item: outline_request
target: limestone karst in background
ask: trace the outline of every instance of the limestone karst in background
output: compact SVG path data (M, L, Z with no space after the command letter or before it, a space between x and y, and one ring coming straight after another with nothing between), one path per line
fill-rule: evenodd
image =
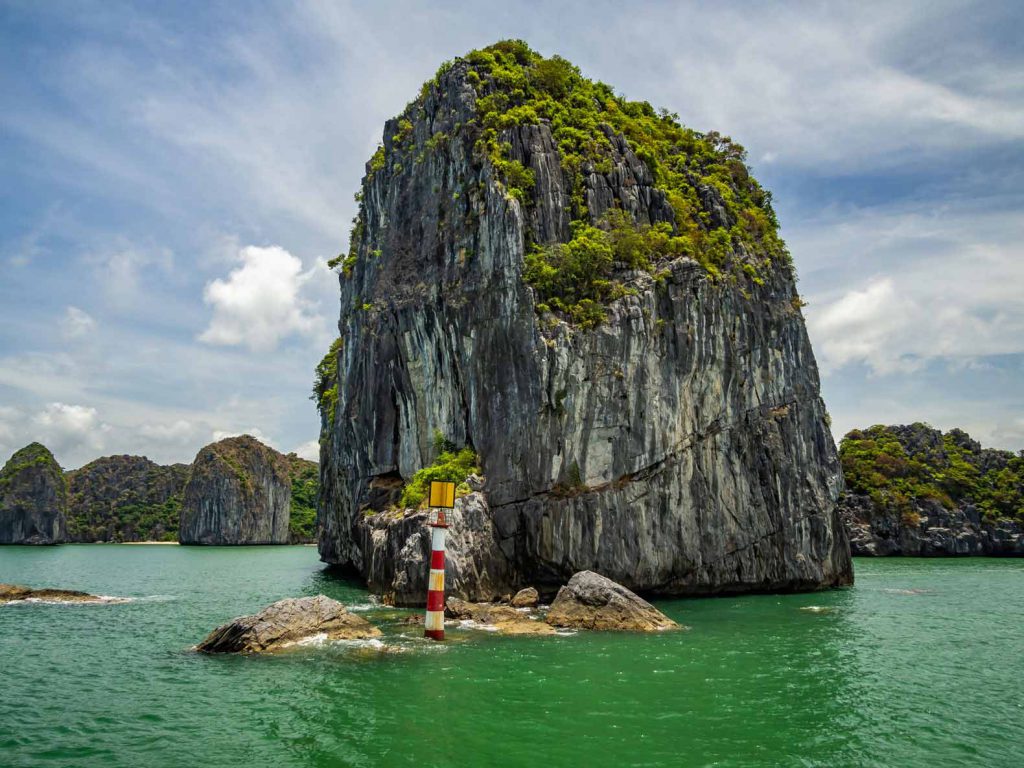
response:
M877 426L849 432L842 441L840 450L847 486L838 506L850 536L853 555L911 555L932 556L955 555L1024 555L1024 456L1003 450L984 448L960 428L944 433L925 424L919 423L903 426Z
M290 468L286 457L247 435L223 439L201 449L195 458L184 493L179 528L179 539L182 544L284 544L289 542L289 516L291 491Z
M39 443L32 443L13 454L0 471L0 544L56 544L66 540L67 487L62 469L48 449Z
M68 540L83 542L110 541L177 541L182 497L189 473L189 466L184 464L160 465L142 456L117 455L102 457L67 473L69 491Z
M507 41L446 64L401 115L385 124L382 146L367 165L349 253L339 258L341 297L340 336L318 368L316 387L322 417L320 551L324 561L360 573L375 590L399 602L423 602L427 538L392 509L416 497L408 492L416 472L452 469L460 448L474 452L486 481L457 507L449 594L475 600L493 599L528 584L551 592L579 570L595 570L636 591L673 594L815 589L852 582L849 547L834 508L842 480L788 254L778 237L769 195L749 176L741 147L723 137L683 129L672 116L617 97L609 86L586 80L564 59L543 59L520 42Z
M183 497L192 474L192 464L159 465L143 456L118 455L99 458L77 469L64 473L46 448L35 443L13 455L0 476L0 543L28 543L178 541ZM211 516L204 522L189 519L189 543L313 543L316 536L315 504L318 491L318 465L291 453L283 455L249 436L207 446L199 452L203 467L192 486L191 509L206 510ZM194 526L207 525L200 542L195 540ZM262 484L269 476L274 482L270 494Z

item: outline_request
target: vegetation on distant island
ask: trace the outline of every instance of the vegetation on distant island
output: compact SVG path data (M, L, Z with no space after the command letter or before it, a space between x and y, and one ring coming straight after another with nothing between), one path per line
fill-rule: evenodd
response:
M288 457L290 467L291 489L290 530L293 541L315 541L317 533L316 528L316 508L319 485L319 466L314 462L301 459L290 453Z
M477 117L456 129L472 137L476 158L491 162L509 197L531 206L535 180L532 171L511 157L511 146L506 140L508 128L549 123L570 188L571 242L558 244L529 243L525 279L538 290L541 311L555 311L580 325L591 326L604 319L604 306L627 291L614 277L614 262L656 274L661 262L684 255L699 261L714 279L748 277L759 283L772 264L790 264L769 194L749 175L744 147L715 132L701 133L680 125L678 115L616 95L610 86L585 78L577 67L558 56L544 58L521 40L505 40L444 64L399 119L388 151L379 147L369 165L369 178L386 166L421 162L423 155L444 145L451 137L438 133L417 145L412 124L424 114L425 99L449 70L462 65L477 95ZM584 194L584 178L591 173L609 173L613 170L614 136L620 134L652 173L655 187L664 193L676 219L653 226L638 223L621 211L591 222ZM331 262L348 275L356 262L365 224L360 196L360 214L355 218L349 251ZM709 199L724 210L725 218L714 216Z
M67 526L69 539L73 541L177 541L183 492L188 473L187 465L162 466L138 456L111 456L101 458L68 473L69 495Z
M1024 451L1016 455L1008 451L984 449L962 430L954 429L944 434L924 424L916 423L907 427L890 427L877 425L865 430L852 430L844 438L839 449L848 491L867 494L878 508L899 513L907 524L916 524L915 501L931 500L951 509L966 503L975 504L987 519L1009 518L1024 521Z
M435 450L439 454L432 464L417 471L403 489L399 504L402 508L419 507L427 500L431 481L448 481L457 483L457 494L469 493L470 488L464 483L470 475L481 471L477 455L473 449L468 447L458 450L438 432L435 435Z
M17 475L24 470L34 466L49 467L59 474L63 473L54 457L46 447L37 442L33 442L13 454L0 470L0 490L11 484Z

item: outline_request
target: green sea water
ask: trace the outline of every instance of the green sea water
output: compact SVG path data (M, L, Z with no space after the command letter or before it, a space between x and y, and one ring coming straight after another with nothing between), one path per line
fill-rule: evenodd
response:
M689 630L655 635L577 634L571 636L510 638L466 630L449 632L450 641L435 645L396 620L407 614L373 606L364 590L327 575L311 547L202 548L108 545L72 545L53 548L0 547L0 581L71 588L136 599L125 604L68 606L31 604L0 605L0 766L702 766L1024 766L1024 561L988 559L858 559L855 588L816 594L662 601L657 605ZM311 647L269 657L206 657L189 650L215 625L283 597L323 593L363 609L386 630L385 642Z

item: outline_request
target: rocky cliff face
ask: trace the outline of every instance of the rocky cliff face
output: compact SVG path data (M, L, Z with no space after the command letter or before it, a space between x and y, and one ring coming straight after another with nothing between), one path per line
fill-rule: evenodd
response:
M437 458L437 436L477 451L487 481L481 492L460 501L452 535L450 592L472 600L490 599L525 585L554 589L580 570L593 570L639 592L674 594L816 589L852 582L848 543L834 509L842 478L791 273L785 259L767 257L767 234L745 239L742 221L767 218L768 201L740 210L741 190L709 176L722 167L752 190L742 162L717 155L710 140L586 80L558 59L555 76L536 54L492 49L466 59L445 67L401 116L386 124L382 149L367 166L351 252L342 265L340 338L321 367L321 558L361 574L375 591L422 603L426 541L420 521L392 509L402 484ZM618 121L622 131L634 132L633 113L689 145L644 147L601 120ZM562 103L600 118L584 141L567 128ZM550 120L516 106L517 93L546 93L557 88L561 98L544 101ZM601 258L611 242L602 282L571 263L576 255ZM483 115L498 96L499 110Z
M190 467L183 464L161 466L144 457L122 455L101 458L67 474L69 491L68 534L70 541L114 541L177 540L182 498Z
M959 428L944 433L920 422L912 425L880 426L851 431L842 441L841 454L849 488L840 500L839 509L855 555L955 556L962 555L1024 556L1024 455L983 447Z
M289 542L289 518L291 487L288 462L284 456L249 436L229 438L207 446L197 454L184 493L179 529L179 539L182 544L234 545L249 544L285 544Z
M0 471L0 544L55 544L66 540L67 489L63 472L51 453L39 443L32 443L14 454Z

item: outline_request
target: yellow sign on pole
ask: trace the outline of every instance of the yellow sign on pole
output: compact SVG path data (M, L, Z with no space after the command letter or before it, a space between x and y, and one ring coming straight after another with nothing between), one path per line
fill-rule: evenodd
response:
M437 508L453 508L455 499L455 483L444 481L431 481L429 500L429 506Z

